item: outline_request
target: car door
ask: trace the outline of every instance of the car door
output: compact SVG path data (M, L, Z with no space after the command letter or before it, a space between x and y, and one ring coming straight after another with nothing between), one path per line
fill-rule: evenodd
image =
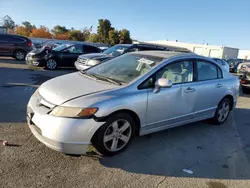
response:
M224 97L225 93L224 91L226 86L223 85L223 77L221 68L216 64L210 61L202 60L197 59L199 60L196 60L196 81L194 85L193 84L192 89L195 89L196 95L196 97L194 109L194 118L199 119L204 119L209 118L214 116L214 113L221 99Z
M79 55L83 54L83 49L81 45L74 45L64 50L60 53L60 59L62 66L70 67L73 66Z
M3 55L12 55L13 49L15 48L14 39L13 37L6 35L0 35L0 54Z
M165 78L172 81L173 85L169 88L161 88L159 92L154 93L154 88L149 88L148 91L147 121L147 129L162 129L175 126L186 122L192 120L195 100L195 91L190 89L191 85L193 81L193 61L184 59L179 61L174 62L167 65L155 74L155 80L161 78Z

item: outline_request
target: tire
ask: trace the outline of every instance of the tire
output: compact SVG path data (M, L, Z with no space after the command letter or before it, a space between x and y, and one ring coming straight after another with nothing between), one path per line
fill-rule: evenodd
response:
M16 50L13 54L13 56L16 60L21 61L25 60L26 55L27 53L25 51L21 50Z
M55 70L57 67L57 63L55 59L49 59L46 61L45 68L46 69L51 70Z
M109 156L115 155L119 153L125 149L130 143L135 134L135 122L134 120L129 114L125 113L117 113L112 116L108 117L106 123L101 126L94 135L91 141L92 141L93 146L97 149L98 152L104 155ZM108 141L105 141L105 137L106 139Z
M249 94L250 93L250 89L246 87L242 87L242 93L247 94Z
M225 98L223 99L222 99L217 108L213 120L215 124L220 125L224 123L227 119L230 113L232 105L231 100L230 102L229 98Z

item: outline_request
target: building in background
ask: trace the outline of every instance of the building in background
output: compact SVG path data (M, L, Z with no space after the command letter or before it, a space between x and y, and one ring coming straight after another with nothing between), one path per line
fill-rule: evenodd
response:
M224 59L236 59L238 56L239 49L235 48L228 47L222 46L211 45L205 44L196 44L186 43L175 41L161 40L157 40L159 41L147 41L147 43L151 43L165 45L180 47L186 48L195 53L202 56L219 58Z
M250 60L250 50L239 50L238 57L238 59L243 59Z
M1 34L6 33L7 33L7 31L6 27L2 26L0 26L0 32Z

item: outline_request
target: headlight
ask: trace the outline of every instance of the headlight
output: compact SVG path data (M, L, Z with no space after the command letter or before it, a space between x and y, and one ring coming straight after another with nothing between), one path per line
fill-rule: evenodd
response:
M91 59L87 61L87 65L93 66L100 63L100 61L99 60L95 60Z
M50 113L50 115L54 116L63 117L81 118L85 118L89 117L97 112L98 108L80 108L72 107L68 107L56 106Z

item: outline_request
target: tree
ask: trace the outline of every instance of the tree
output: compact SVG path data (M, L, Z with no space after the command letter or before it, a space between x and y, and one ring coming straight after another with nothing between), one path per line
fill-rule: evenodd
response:
M35 25L31 25L31 23L27 21L23 21L25 22L22 22L22 24L31 34L32 29L37 27Z
M69 39L71 40L80 41L84 41L85 39L84 34L79 30L72 30L70 31L69 32Z
M44 26L40 26L40 28L36 29L37 28L33 28L30 36L32 37L45 38L52 38L52 36L48 29Z
M119 30L119 36L120 44L131 44L132 43L132 39L130 37L130 32L128 30L124 29L123 28L120 32Z
M97 29L97 33L99 38L99 42L105 43L109 43L109 32L110 30L114 30L115 29L111 27L111 22L109 20L105 19L100 19L98 20L99 24Z
M15 28L15 23L11 18L11 17L7 15L3 17L3 26L7 28L7 31L11 30Z
M29 37L30 36L30 32L27 28L23 26L18 26L18 24L15 28L15 32L16 34Z
M109 44L113 45L118 44L119 44L119 32L116 30L110 30L109 33Z
M63 34L57 34L55 37L55 39L64 40L69 40L69 33L65 33Z
M99 42L99 36L95 33L93 33L89 35L88 40L90 42L96 43Z
M70 31L64 26L57 25L53 27L55 28L52 29L52 32L55 36L59 34L64 34Z

